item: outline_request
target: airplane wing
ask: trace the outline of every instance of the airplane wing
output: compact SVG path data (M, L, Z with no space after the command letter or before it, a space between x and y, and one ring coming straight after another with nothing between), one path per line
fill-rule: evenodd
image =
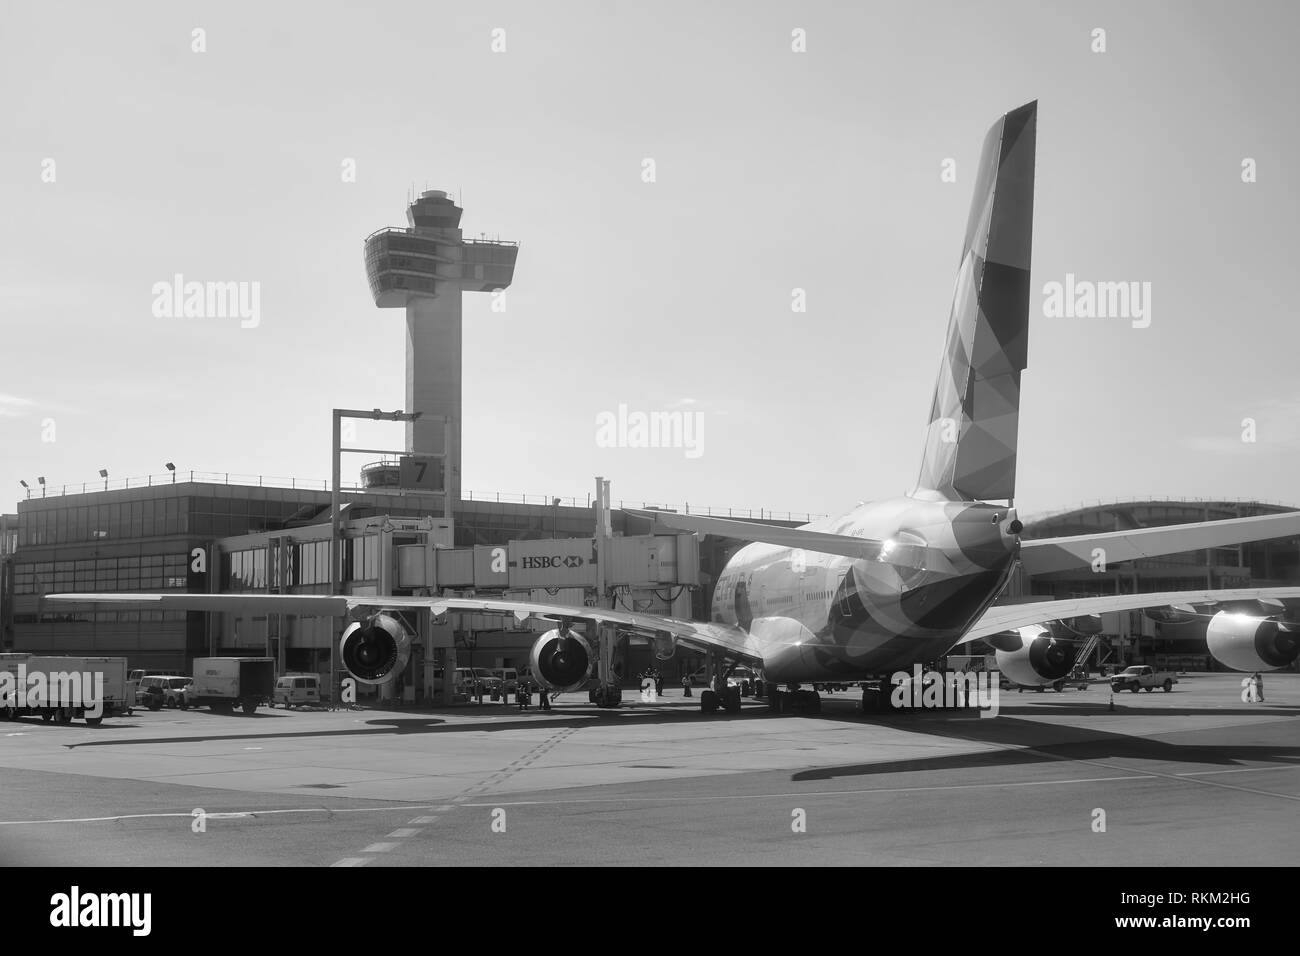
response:
M889 564L920 569L940 569L948 563L941 550L889 541L817 531L804 528L791 528L754 522L666 512L624 509L626 513L656 522L673 530L711 535L823 553L834 554L862 560L878 560Z
M1020 540L1020 561L1029 575L1091 566L1099 556L1107 564L1281 537L1300 536L1300 511L1280 514L1045 539ZM941 570L946 562L942 550L799 528L788 528L758 523L668 512L631 510L627 512L679 531L708 534L887 563L908 567Z
M48 603L165 610L190 610L250 615L280 613L304 616L349 616L382 610L429 609L437 616L449 611L512 614L520 621L532 617L579 622L604 622L648 636L667 632L684 644L698 649L723 651L732 656L759 662L763 659L757 643L747 632L733 625L683 620L651 614L603 608L488 599L410 596L231 594L89 593L48 594L44 599Z
M1094 549L1100 549L1105 564L1115 564L1123 561L1225 546L1273 538L1300 535L1300 511L1279 514L1045 539L1021 540L1020 561L1030 575L1090 566L1094 560Z
M1152 607L1250 599L1266 601L1288 598L1300 598L1300 587L1267 588L1161 592L1117 595L991 606L971 630L964 635L960 644L1002 632L1055 620L1098 614L1110 611L1135 610Z

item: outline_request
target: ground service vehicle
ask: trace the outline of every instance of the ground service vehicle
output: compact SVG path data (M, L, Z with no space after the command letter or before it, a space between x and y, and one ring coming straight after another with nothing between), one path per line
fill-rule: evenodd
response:
M135 702L128 678L127 660L121 657L57 657L10 653L0 656L0 716L10 720L29 715L38 715L44 720L68 724L75 718L83 718L89 726L98 726L106 716L126 716Z
M284 707L320 704L320 675L313 673L304 674L287 674L280 677L276 682L271 701L271 706L279 705Z
M1172 672L1160 671L1148 665L1131 665L1111 678L1111 687L1113 691L1121 692L1127 689L1135 693L1142 689L1150 693L1157 687L1161 687L1166 692L1170 692L1177 679Z
M188 707L207 706L216 712L229 713L238 705L247 714L254 713L258 705L270 701L274 691L274 659L267 657L229 657L225 658L195 658L194 663L194 684L186 694Z
M194 682L192 677L178 676L171 676L166 678L166 684L163 689L165 706L185 708L188 706L187 697L191 691Z

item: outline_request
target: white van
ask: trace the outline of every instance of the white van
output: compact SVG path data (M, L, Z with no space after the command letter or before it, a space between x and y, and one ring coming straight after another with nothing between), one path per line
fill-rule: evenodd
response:
M499 667L490 669L490 673L501 681L505 691L510 694L516 693L518 682L518 673L516 668L511 668Z
M313 673L308 674L287 674L277 679L272 695L271 706L281 705L285 707L307 705L318 705L320 701L320 675Z

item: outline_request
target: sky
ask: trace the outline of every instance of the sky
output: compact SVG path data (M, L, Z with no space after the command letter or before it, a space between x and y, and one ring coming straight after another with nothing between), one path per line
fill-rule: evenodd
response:
M1024 514L1125 497L1212 497L1300 503L1300 395L1294 277L1300 219L1297 12L1286 3L675 3L557 3L5 3L0 37L0 423L0 511L43 475L52 486L161 473L168 460L186 470L326 480L330 472L330 408L404 406L404 313L373 306L361 257L365 235L404 222L410 191L445 189L461 200L465 233L520 241L519 265L500 312L485 293L464 297L464 490L586 498L597 474L612 479L614 500L828 514L912 488L943 343L978 154L985 131L1008 109L1039 100L1029 362L1022 383L1017 503ZM157 316L154 286L175 276L258 288L258 318ZM1044 288L1067 277L1150 289L1145 318L1048 315ZM619 411L693 415L691 447L612 447L596 426ZM400 425L360 428L357 445L401 445ZM345 477L368 459L347 455Z

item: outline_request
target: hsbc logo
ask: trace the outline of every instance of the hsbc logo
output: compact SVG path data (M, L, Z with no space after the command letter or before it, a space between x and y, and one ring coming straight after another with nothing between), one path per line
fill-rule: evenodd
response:
M554 555L552 556L526 556L522 558L521 567L526 570L536 570L558 568L576 569L584 566L584 559L576 555L570 555L564 556Z

